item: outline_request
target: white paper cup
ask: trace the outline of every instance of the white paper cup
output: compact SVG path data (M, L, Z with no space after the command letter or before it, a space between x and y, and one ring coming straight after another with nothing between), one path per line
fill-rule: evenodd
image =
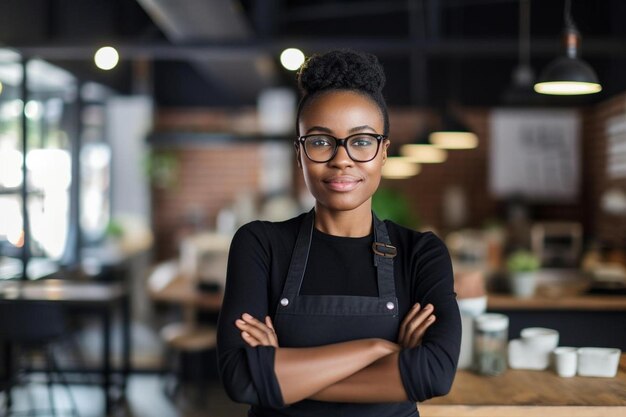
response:
M553 350L553 353L555 370L558 375L562 377L572 377L576 374L577 370L577 362L578 357L577 348L571 347L558 347Z

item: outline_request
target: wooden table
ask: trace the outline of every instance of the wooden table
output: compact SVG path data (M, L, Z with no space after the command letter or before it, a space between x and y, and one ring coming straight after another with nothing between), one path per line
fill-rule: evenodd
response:
M180 274L177 261L166 261L156 266L149 279L148 287L149 295L153 301L174 304L182 306L183 308L198 309L213 311L219 311L223 301L223 291L213 293L200 291L195 280Z
M214 293L208 292L203 292L197 289L196 285L193 281L177 275L165 286L157 291L150 291L150 296L153 301L177 304L184 306L194 307L205 310L219 311L221 307L223 299L223 291Z
M508 370L500 376L481 376L469 371L458 371L451 391L447 396L435 398L419 404L420 415L424 417L578 417L626 417L626 354L622 354L618 375L614 378L599 378L583 377L561 378L552 371Z
M122 368L120 372L122 376L121 391L124 396L127 377L130 371L131 344L130 329L130 313L128 293L121 283L104 283L78 282L54 279L31 281L8 281L0 282L0 303L7 303L44 302L57 304L69 309L78 309L85 312L98 315L102 321L102 355L100 373L102 377L102 386L105 397L105 415L111 415L113 400L111 393L111 382L114 371L112 364L112 318L118 308L122 315ZM10 368L9 358L11 349L8 345L5 354L5 363Z

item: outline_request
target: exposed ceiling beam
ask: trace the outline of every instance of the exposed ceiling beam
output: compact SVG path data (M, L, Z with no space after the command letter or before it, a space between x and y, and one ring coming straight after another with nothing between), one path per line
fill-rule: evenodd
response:
M171 42L177 45L186 42L245 41L253 38L253 31L238 3L228 0L137 0ZM254 100L260 91L273 83L276 72L273 61L261 51L256 54L223 54L215 55L210 59L188 59L195 70L221 88L231 97L244 101Z
M301 39L261 41L248 40L244 41L214 42L174 45L167 43L112 43L118 50L123 59L146 58L157 60L209 61L213 59L259 57L268 54L276 56L285 48L297 46L307 53L347 47L371 52L383 56L393 56L404 55L416 50L435 57L444 57L448 56L461 57L474 56L484 58L515 58L518 54L518 39L493 39L431 40L342 38L316 39ZM12 48L27 56L34 56L46 59L69 60L92 60L96 46L73 43L47 43L45 44L31 44L13 45ZM582 47L582 55L586 57L626 57L626 42L612 38L595 38L585 37ZM531 41L531 56L551 56L561 52L562 46L559 40L551 38Z

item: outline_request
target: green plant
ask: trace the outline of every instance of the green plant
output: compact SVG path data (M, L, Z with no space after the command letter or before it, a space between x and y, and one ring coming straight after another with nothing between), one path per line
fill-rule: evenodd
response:
M404 194L394 190L386 188L379 188L373 196L372 201L372 209L380 219L388 219L407 227L415 229L419 228L419 218L411 208L408 200Z
M120 238L122 237L124 233L124 229L121 223L115 219L111 219L107 225L105 232L106 235L113 238Z
M176 153L169 151L158 151L152 150L144 157L143 164L144 171L150 180L153 186L164 189L170 188L176 185L179 168L179 163Z
M506 262L507 268L509 272L530 272L535 271L540 268L540 261L538 257L531 252L527 250L518 250L508 255Z

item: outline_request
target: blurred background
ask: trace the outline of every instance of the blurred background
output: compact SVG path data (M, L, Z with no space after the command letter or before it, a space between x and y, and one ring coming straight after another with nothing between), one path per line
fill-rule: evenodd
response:
M321 0L314 2L283 0L4 0L0 6L0 308L49 304L62 311L63 324L56 335L44 334L46 312L37 315L32 337L53 349L81 415L245 415L246 406L232 404L220 387L215 364L215 322L218 316L230 238L239 226L254 219L282 220L308 210L313 204L295 162L292 144L297 101L296 71L305 57L340 47L376 53L388 77L383 93L389 106L391 154L373 207L379 215L420 231L432 230L445 241L452 256L458 298L486 302L479 310L508 314L510 339L527 325L557 328L565 345L626 348L626 79L626 3L621 1L439 0ZM46 404L46 392L13 376L21 368L36 379L50 366L45 355L24 355L17 337L3 327L2 404L28 408L27 391ZM30 312L3 310L0 326L11 326ZM51 390L63 407L73 405L60 381ZM533 272L530 284L521 284L521 272Z

